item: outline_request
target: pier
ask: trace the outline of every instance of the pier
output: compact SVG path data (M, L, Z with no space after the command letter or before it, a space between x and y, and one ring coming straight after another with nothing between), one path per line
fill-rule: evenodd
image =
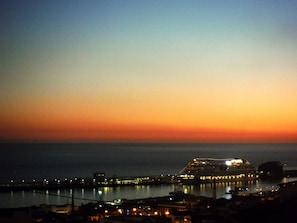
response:
M78 178L70 179L66 178L62 180L60 179L49 180L45 179L42 181L27 181L23 180L19 182L16 182L12 180L8 183L4 183L0 184L0 192L15 191L41 190L62 189L81 188L85 188L108 187L125 186L142 185L155 185L170 184L174 184L179 182L179 178L174 175L147 176L133 177L132 176L128 177L106 177L102 175L99 178L95 173L93 178Z

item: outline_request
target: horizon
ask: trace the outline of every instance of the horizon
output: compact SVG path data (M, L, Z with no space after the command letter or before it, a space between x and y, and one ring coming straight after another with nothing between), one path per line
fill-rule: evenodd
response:
M223 1L133 1L71 1L39 1L0 1L0 30L2 34L0 44L0 142L37 141L57 141L74 142L78 141L151 143L297 143L297 68L295 58L297 58L297 2L267 1L256 1L240 2L231 0Z

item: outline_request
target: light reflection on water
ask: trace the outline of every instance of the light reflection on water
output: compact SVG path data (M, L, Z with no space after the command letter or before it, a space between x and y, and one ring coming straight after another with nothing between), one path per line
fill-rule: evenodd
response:
M147 198L149 197L166 196L171 192L177 190L181 190L187 193L202 196L213 197L213 184L203 184L199 185L181 185L183 186L176 185L140 186L110 187L105 187L90 189L74 189L75 205L80 205L84 203L103 201L111 201L119 198L128 199ZM27 191L12 192L0 193L0 208L23 207L44 204L51 205L49 204L59 205L71 203L72 189L57 189L59 190L33 192ZM243 184L242 182L218 183L216 185L216 198L226 197L227 198L225 193L236 187L248 187L250 192L254 192L257 190L270 190L276 188L279 183L297 180L297 178L285 178L279 182L265 182L261 181L251 182L247 184Z

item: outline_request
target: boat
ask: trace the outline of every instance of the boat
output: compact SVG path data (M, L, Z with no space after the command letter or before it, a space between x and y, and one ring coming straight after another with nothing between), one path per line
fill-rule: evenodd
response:
M250 180L254 180L258 178L257 174L256 169L248 160L241 158L194 158L192 161L188 162L186 166L180 171L179 177L184 180L192 180L202 182L210 182L217 181L215 182L231 181Z

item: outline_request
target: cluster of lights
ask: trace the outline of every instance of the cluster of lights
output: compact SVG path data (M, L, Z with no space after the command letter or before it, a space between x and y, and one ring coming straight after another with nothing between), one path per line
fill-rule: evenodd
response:
M238 175L232 175L216 176L200 176L200 180L226 180L239 179L245 177L245 174L240 174ZM253 177L253 175L249 175L249 177Z
M226 160L225 163L227 166L235 166L243 164L243 160L241 159L234 159L230 160Z
M194 175L188 174L183 174L179 176L183 179L193 179L196 177Z
M161 210L151 210L153 209L149 206L144 206L132 207L129 209L124 209L123 207L117 206L115 200L114 202L110 202L110 203L112 206L116 206L116 208L115 210L104 208L106 209L103 209L105 216L116 215L125 215L129 216L129 215L148 216L158 216L163 215L168 217L171 213L169 208L167 208L161 212L159 211ZM98 210L98 207L95 207L96 210Z
M188 164L193 165L207 165L212 164L210 165L217 164L224 164L228 166L232 166L239 165L243 164L244 162L243 160L238 158L230 159L223 159L205 158L194 158L193 161Z

